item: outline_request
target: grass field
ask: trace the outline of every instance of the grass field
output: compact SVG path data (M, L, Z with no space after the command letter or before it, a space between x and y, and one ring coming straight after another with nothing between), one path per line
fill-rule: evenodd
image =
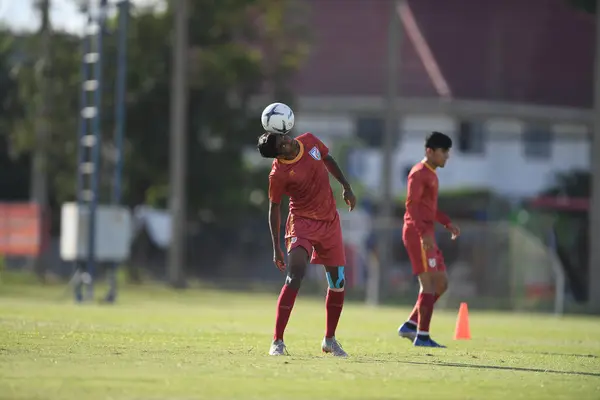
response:
M287 399L547 399L600 399L600 318L584 317L557 318L546 315L524 315L470 311L472 341L452 341L456 310L435 312L432 330L437 340L448 345L449 349L415 349L407 340L396 337L396 329L409 310L405 308L367 308L360 304L347 304L337 335L351 357L345 360L321 355L320 347L324 326L324 307L322 301L300 296L292 315L286 339L291 356L275 358L266 355L271 339L276 293L264 294L190 290L176 293L163 288L123 289L119 304L113 306L73 305L70 297L59 299L63 287L40 288L0 284L0 398L5 399Z

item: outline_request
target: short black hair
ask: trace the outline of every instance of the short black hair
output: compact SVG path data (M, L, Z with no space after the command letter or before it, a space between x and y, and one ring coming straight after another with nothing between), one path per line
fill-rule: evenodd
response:
M275 158L278 156L277 151L277 135L272 133L263 133L258 139L257 148L263 158Z
M440 132L434 131L426 137L425 142L425 148L429 148L433 150L440 149L447 150L452 147L452 141L450 137Z

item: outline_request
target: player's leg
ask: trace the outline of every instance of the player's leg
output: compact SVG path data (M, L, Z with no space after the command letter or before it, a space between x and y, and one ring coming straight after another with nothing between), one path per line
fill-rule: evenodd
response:
M414 341L415 346L442 347L432 340L429 334L429 328L435 302L439 296L437 296L437 291L442 289L440 274L441 272L445 277L445 267L441 254L437 248L431 251L427 255L422 247L418 236L414 232L404 230L403 240L410 258L414 274L418 276L420 287L419 293L415 307L417 317L415 322L412 313L409 319L398 330L399 335Z
M346 357L347 353L343 349L335 337L336 331L342 312L345 294L345 266L346 261L340 222L339 217L335 220L328 223L323 223L322 231L322 235L319 235L319 240L314 243L314 250L311 263L324 265L326 278L328 283L328 289L325 303L326 307L326 325L325 336L322 342L322 351L340 357Z
M448 280L447 275L445 270L441 270L439 271L432 271L434 282L435 289L434 300L434 305L440 297L445 293L448 287ZM411 328L416 332L417 325L418 321L418 301L414 307L408 319L405 324L407 325L407 329L410 330ZM414 340L414 336L412 339Z
M403 242L412 266L413 274L418 277L424 270L422 262L422 253L420 239L416 232L409 228L405 227L403 230ZM414 307L407 321L402 324L398 329L399 336L409 339L411 342L415 340L417 334L418 316L418 312L420 304L421 295L423 292L423 288L419 280L420 288L419 293Z
M325 266L325 272L328 284L328 289L326 297L326 329L325 336L322 343L322 351L326 353L330 353L335 356L346 357L347 353L343 349L335 337L336 331L343 309L345 294L345 285L344 266Z
M303 279L305 275L308 262L308 253L306 247L311 245L298 240L295 247L291 248L288 254L287 273L286 279L278 299L274 337L269 354L272 355L284 355L286 351L283 339L285 329L289 320L293 307Z
M414 343L415 346L436 347L443 347L434 341L431 337L429 331L435 303L436 279L437 271L427 271L419 274L420 290L418 301L418 313L417 334Z

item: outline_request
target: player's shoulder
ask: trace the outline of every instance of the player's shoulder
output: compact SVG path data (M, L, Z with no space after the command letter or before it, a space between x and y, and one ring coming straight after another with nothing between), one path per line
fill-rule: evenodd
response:
M296 139L306 145L307 144L312 144L318 141L318 139L315 135L310 132L306 132L296 137Z
M426 166L424 162L420 162L416 163L411 169L409 173L409 177L418 178L428 176L433 173L434 174L435 174L430 168Z
M274 159L272 163L271 170L269 174L269 177L274 177L280 174L282 164L276 159Z

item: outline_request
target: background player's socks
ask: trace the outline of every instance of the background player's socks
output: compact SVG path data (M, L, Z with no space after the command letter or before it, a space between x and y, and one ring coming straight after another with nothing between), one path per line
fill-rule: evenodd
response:
M435 300L435 295L431 293L420 293L418 302L419 304L418 315L419 313L418 322L418 336L420 336L422 332L429 336L428 332L429 332L430 323L433 311L433 308Z
M298 289L291 288L287 285L284 285L281 291L278 299L275 329L274 338L275 341L279 340L283 340L284 332L290 317L291 313L296 297L298 293Z
M409 318L406 322L406 323L408 327L412 327L415 329L417 328L418 320L419 301L421 297L420 294L418 298L418 299ZM434 296L434 305L440 297L441 296L436 293Z
M335 334L336 329L341 315L344 301L345 291L335 291L328 289L326 300L326 331L325 338L332 338Z

